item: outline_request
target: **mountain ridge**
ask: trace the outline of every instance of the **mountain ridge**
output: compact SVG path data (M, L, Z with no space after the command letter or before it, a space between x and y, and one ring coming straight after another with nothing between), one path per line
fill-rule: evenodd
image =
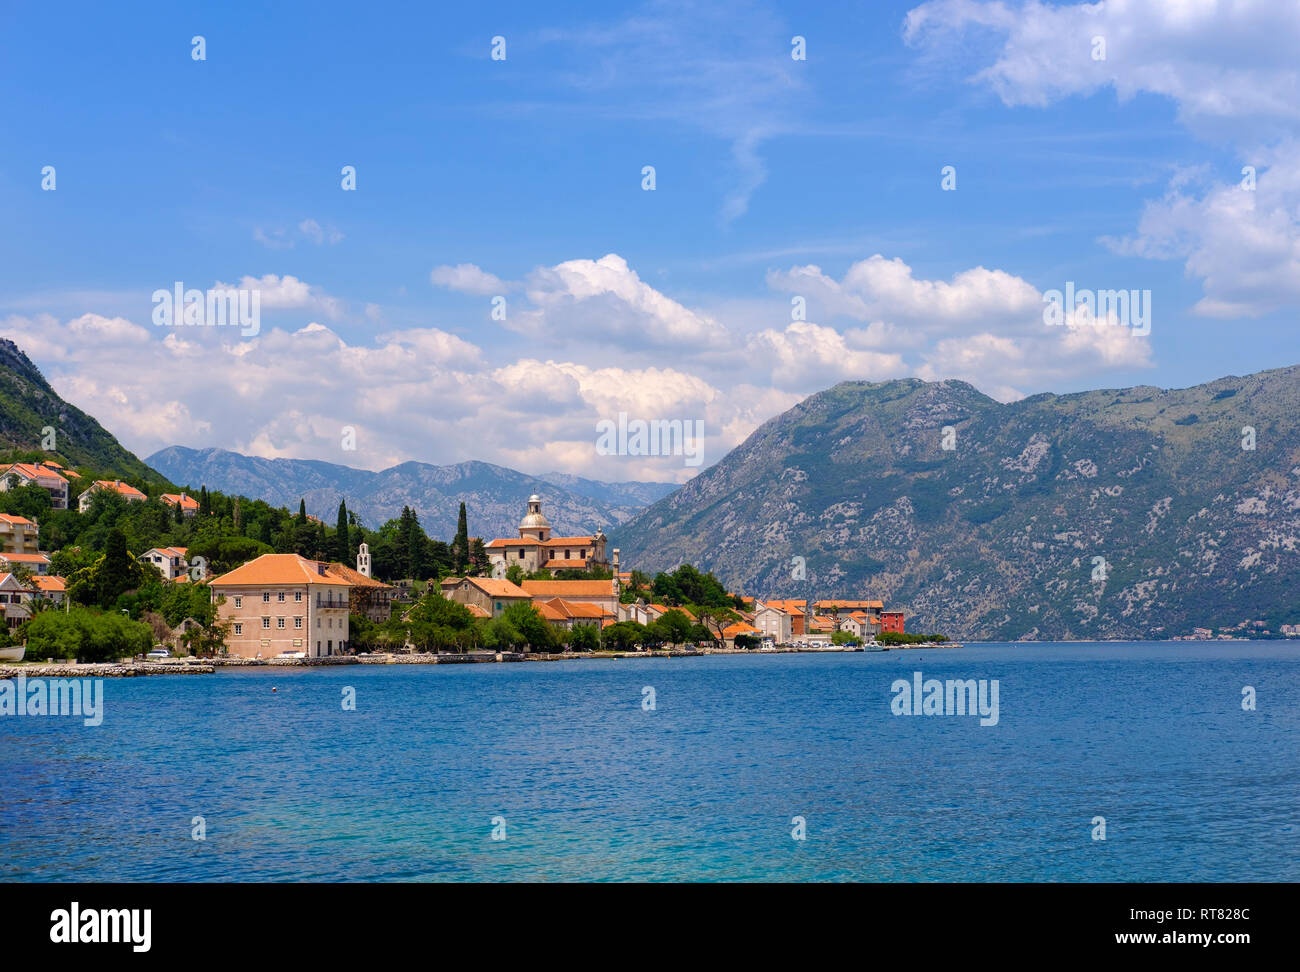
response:
M1201 626L1227 628L1245 621L1300 622L1300 599L1284 581L1300 566L1300 365L1243 376L1228 376L1181 390L1150 386L1040 395L1003 405L959 381L844 382L808 398L764 424L718 463L615 530L610 542L622 547L624 562L652 572L689 560L745 592L763 596L877 596L909 613L909 630L936 629L967 639L1167 637Z
M529 494L543 495L544 509L556 530L582 534L610 528L634 515L647 501L640 496L658 498L676 487L672 484L644 483L613 484L556 474L533 476L477 459L439 466L411 460L375 472L324 461L254 457L219 448L196 449L172 445L153 454L148 461L175 482L253 496L295 509L301 497L312 514L332 523L340 499L372 529L399 515L403 506L415 508L430 536L453 536L460 502L466 502L472 534L487 538L516 536Z

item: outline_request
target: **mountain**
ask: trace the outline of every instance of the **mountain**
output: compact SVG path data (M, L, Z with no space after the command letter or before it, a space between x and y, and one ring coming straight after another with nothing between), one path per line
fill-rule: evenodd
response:
M1260 619L1276 635L1279 623L1300 623L1300 365L1178 390L1143 387L1041 396L1000 404L961 381L842 382L767 422L724 459L613 532L624 564L652 572L687 561L712 570L734 590L761 596L871 596L906 611L908 631L941 631L965 639L1143 638L1189 633L1193 627L1228 628ZM952 434L950 450L944 450L945 426Z
M48 451L50 458L70 467L88 467L100 473L136 482L161 480L160 476L121 444L92 417L61 399L26 355L10 340L0 338L0 450ZM53 449L45 450L46 428L54 429Z
M149 463L176 483L241 494L296 509L301 497L309 512L333 524L340 498L372 529L399 515L403 506L413 507L429 535L449 539L455 534L460 502L466 502L471 534L489 538L515 536L529 495L536 493L543 497L543 508L557 535L579 535L613 527L676 487L659 483L606 483L558 474L536 477L484 462L473 461L441 466L409 461L377 473L315 460L263 459L220 449L193 449L173 445L150 456Z

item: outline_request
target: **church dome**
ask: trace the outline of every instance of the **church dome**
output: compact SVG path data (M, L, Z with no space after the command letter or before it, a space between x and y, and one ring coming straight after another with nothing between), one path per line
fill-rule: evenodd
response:
M541 511L541 499L537 494L533 494L528 501L528 511L520 523L521 537L524 530L538 530L545 531L548 535L551 528L549 521Z

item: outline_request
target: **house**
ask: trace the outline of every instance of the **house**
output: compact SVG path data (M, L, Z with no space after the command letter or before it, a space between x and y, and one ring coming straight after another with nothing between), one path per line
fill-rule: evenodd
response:
M183 578L188 578L190 567L187 557L187 548L179 547L169 547L167 548L152 548L139 556L139 560L143 563L150 564L158 569L165 580L173 581Z
M895 633L904 634L904 615L902 611L883 611L880 616L881 620L881 630Z
M51 561L49 554L39 552L34 553L8 553L0 554L0 570L25 567L35 575L45 575L49 573Z
M347 651L350 583L329 572L328 565L293 554L265 554L209 582L213 599L218 605L218 619L231 624L226 647L232 655L269 658L290 651L304 651L308 657L333 656Z
M519 586L530 595L536 604L558 598L570 602L586 603L600 608L603 616L617 617L619 612L619 596L616 581L611 580L523 580Z
M198 513L200 506L199 502L186 493L175 494L165 493L160 496L161 501L174 509L178 507L185 518L190 518Z
M786 602L768 601L756 601L753 624L764 638L772 640L776 644L788 644L794 639L794 615L783 606ZM799 615L802 622L802 611Z
M27 485L37 485L50 493L53 510L68 510L69 490L69 483L58 463L44 463L13 463L0 470L0 490L6 491L16 486Z
M534 494L527 500L527 511L518 528L519 538L495 539L484 545L495 573L499 564L502 568L517 565L527 574L540 570L603 568L611 566L606 556L606 536L598 530L594 536L553 537L550 523L542 512L540 495ZM616 576L619 572L616 562L613 567Z
M874 638L882 629L882 622L875 615L862 611L855 611L839 617L839 630L847 633L865 642Z
M0 553L9 554L34 554L38 552L39 546L38 540L39 528L37 523L23 516L4 514L0 514Z
M532 597L528 592L508 580L493 578L469 577L454 578L450 577L440 582L443 596L471 607L477 606L493 618L498 617L513 603L532 603Z
M32 579L31 584L25 585L11 572L0 573L0 605L6 626L12 630L31 618L34 612L33 602L47 600L56 605L62 602L66 591L66 586L63 578L47 576Z
M803 637L806 633L807 605L806 599L789 599L783 600L769 599L762 602L766 606L782 611L789 615L791 624L790 639L797 639Z
M593 625L601 628L607 623L613 623L614 617L597 604L569 601L559 598L553 598L549 600L534 600L534 607L545 620L568 630L580 625Z
M94 481L80 496L78 504L79 512L83 513L87 512L96 493L114 493L131 502L143 501L148 497L139 490L120 480L106 481L108 480Z

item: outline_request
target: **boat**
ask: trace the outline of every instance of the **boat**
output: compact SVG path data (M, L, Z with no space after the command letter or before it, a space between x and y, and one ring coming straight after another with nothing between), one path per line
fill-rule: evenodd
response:
M23 660L25 652L25 644L22 645L0 648L0 662L17 662Z

